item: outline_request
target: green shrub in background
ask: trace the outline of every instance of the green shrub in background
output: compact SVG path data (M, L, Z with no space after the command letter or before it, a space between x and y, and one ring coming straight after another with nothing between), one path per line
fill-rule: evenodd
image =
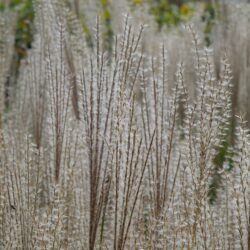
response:
M157 23L159 28L163 28L161 27L166 26L176 25L183 21L186 21L192 14L194 10L193 6L191 1L178 1L178 3L174 3L170 1L162 0L149 0L150 9L150 13L154 16L155 20Z
M32 29L33 23L34 13L32 4L32 0L12 0L7 3L0 3L0 12L10 11L16 13L15 38L15 45L13 56L11 60L9 77L6 79L5 86L5 112L9 111L11 107L9 99L10 94L9 91L9 87L16 84L21 60L27 56L27 51L31 46L33 39L33 27Z
M193 1L191 0L179 0L175 1L171 0L129 0L134 8L142 5L145 4L149 6L149 12L154 18L157 24L159 29L160 29L164 26L170 26L179 24L179 23L187 20L191 17L194 12L194 8Z
M212 42L211 38L211 34L217 18L219 16L219 12L220 8L219 4L217 4L207 3L204 8L203 15L202 13L201 19L204 24L205 24L204 31L204 41L206 46L210 46Z
M168 27L175 26L190 19L196 10L197 12L195 3L203 3L203 11L201 14L201 20L204 24L204 41L206 46L210 46L212 42L211 38L211 34L217 18L219 17L220 6L217 1L209 1L205 2L196 0L130 0L133 6L139 6L145 4L149 5L149 12L154 18L157 24L159 29L163 28L164 26Z
M33 39L32 24L34 16L33 6L32 4L32 0L11 0L8 4L0 3L0 10L3 11L8 8L9 9L17 13L16 35L15 43L15 47L17 58L18 64L22 58L26 56L27 50L27 49L31 47L31 44Z

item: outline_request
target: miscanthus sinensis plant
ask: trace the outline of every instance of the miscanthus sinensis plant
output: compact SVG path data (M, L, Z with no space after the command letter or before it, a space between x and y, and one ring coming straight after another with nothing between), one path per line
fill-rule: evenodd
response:
M209 205L208 196L215 158L227 132L231 111L231 72L226 58L220 62L220 76L216 78L212 61L212 51L202 49L193 28L189 26L188 31L193 42L193 70L195 74L195 82L188 82L185 76L185 64L179 62L173 82L169 81L168 72L171 62L164 44L159 54L149 55L142 50L143 26L137 29L131 26L129 18L125 17L123 33L114 37L112 54L105 51L100 34L103 30L98 19L95 28L95 46L90 50L86 45L81 27L74 15L59 1L36 1L35 33L33 45L21 66L19 76L10 111L6 112L1 109L2 118L0 152L0 249L250 249L249 222L249 180L249 134L242 118L239 118L236 139L231 158L225 160L221 173L223 181L216 203ZM1 41L1 103L4 97L3 85L8 75L8 54L3 53L12 45ZM4 35L4 39L12 39L11 33ZM187 88L193 83L194 94Z

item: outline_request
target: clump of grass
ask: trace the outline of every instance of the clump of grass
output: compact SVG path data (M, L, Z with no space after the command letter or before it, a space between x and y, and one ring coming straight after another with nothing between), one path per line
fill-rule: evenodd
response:
M229 149L233 157L224 160L219 170L222 180L217 199L211 207L208 200L218 149L223 146L226 130L230 128L231 106L231 70L226 57L221 60L219 78L215 72L212 50L203 49L193 28L189 26L187 31L193 44L192 50L194 65L179 62L174 79L169 75L170 61L164 44L158 54L150 55L143 50L143 25L136 33L127 16L124 22L123 33L115 36L112 53L106 49L101 33L102 26L97 21L93 49L86 45L80 22L61 1L36 1L36 8L34 41L26 59L22 61L13 107L1 128L0 159L0 218L1 246L5 249L177 249L221 249L236 248L247 249L249 245L249 152L249 135L242 118L237 123L235 146ZM188 65L195 72L194 83L184 73ZM235 165L232 171L227 171L231 164Z

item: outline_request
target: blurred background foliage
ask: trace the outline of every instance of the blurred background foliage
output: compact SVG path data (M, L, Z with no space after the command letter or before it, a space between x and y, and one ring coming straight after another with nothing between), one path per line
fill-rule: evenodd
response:
M160 31L164 27L173 27L190 19L197 10L196 4L200 2L203 6L203 12L201 16L201 19L205 24L204 32L205 42L207 46L211 45L210 33L211 33L215 22L219 12L219 5L216 1L188 0L127 0L130 4L132 9L145 5L148 7L149 13L154 19ZM27 51L31 46L33 34L32 21L33 23L34 13L32 0L2 0L5 2L0 2L0 11L8 9L17 13L16 34L15 47L17 59L17 63L19 64L21 59L26 56ZM105 48L110 52L112 51L113 32L112 25L111 0L97 0L97 7L99 8L100 20L104 26L104 30L103 34ZM88 27L84 13L79 13L79 7L80 1L74 0L67 0L65 1L69 6L73 6L73 10L80 21L86 38L87 44L91 47L93 46L92 41L91 27Z
M12 57L10 67L10 71L9 75L5 84L5 110L6 112L10 110L10 104L9 97L10 95L9 90L10 86L15 86L18 78L18 74L20 66L21 60L27 56L27 52L30 47L31 49L33 38L33 26L34 12L33 7L32 0L2 0L0 3L0 14L6 12L12 12L16 14L15 35L15 46Z
M193 1L181 0L177 1L155 0L148 0L148 3L150 7L150 14L153 15L155 20L158 25L159 29L160 29L164 26L168 26L175 25L179 24L181 22L186 21L191 17L195 10L194 6Z
M17 18L16 28L15 41L15 48L18 64L22 58L26 56L27 52L27 49L31 48L31 45L33 37L33 32L32 25L34 16L34 12L32 2L32 0L12 0L0 3L0 11L4 11L7 9L17 13Z

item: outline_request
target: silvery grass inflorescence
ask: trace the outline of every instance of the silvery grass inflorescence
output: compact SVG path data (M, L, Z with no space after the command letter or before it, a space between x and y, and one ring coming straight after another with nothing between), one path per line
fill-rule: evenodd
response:
M61 1L36 1L35 34L33 44L26 59L22 63L11 109L7 114L1 109L1 116L5 118L0 129L0 249L249 249L250 234L249 177L249 134L242 118L239 118L232 159L226 159L220 173L224 178L215 204L209 205L208 199L215 158L230 125L231 107L231 70L226 58L221 61L219 77L215 74L211 50L202 49L192 26L188 27L193 43L194 70L195 74L194 82L188 82L185 76L185 63L179 63L172 83L168 74L170 62L165 44L159 54L149 55L143 50L143 25L137 31L131 26L129 18L125 17L123 33L114 37L112 54L104 50L101 37L102 27L98 19L95 31L95 46L91 49L87 47L79 22ZM1 102L4 98L3 85L7 75L9 55L2 52L7 50L9 43L0 43L5 46L1 52ZM187 87L193 84L194 93ZM230 171L229 164L234 165Z

